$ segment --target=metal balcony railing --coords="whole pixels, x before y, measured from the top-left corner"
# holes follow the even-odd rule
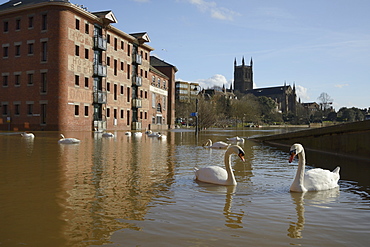
[[[94,35],[94,49],[98,49],[106,51],[107,49],[107,40],[102,37],[103,36],[98,35]]]
[[[133,76],[132,79],[132,84],[139,87],[142,86],[142,77],[138,76]]]
[[[142,100],[137,98],[133,98],[135,99],[132,99],[132,107],[135,108],[142,108]]]
[[[93,103],[100,104],[106,104],[107,102],[107,92],[102,91],[98,90],[93,92]]]
[[[133,54],[133,62],[139,65],[143,64],[142,63],[142,56],[139,54]]]
[[[107,66],[102,64],[94,64],[93,67],[94,72],[94,76],[98,76],[105,77],[107,76]]]

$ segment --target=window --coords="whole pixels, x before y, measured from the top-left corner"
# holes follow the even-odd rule
[[[79,105],[74,105],[75,111],[75,116],[79,116]]]
[[[89,107],[88,106],[84,106],[84,116],[88,116],[89,114]]]
[[[120,87],[120,94],[123,95],[124,93],[124,86],[122,84]]]
[[[121,49],[124,50],[124,43],[125,42],[121,41]]]
[[[8,32],[9,30],[9,22],[8,21],[4,21],[3,24],[3,32]]]
[[[114,84],[114,100],[117,100],[118,89],[118,85],[116,84]]]
[[[89,78],[87,77],[85,77],[85,88],[88,88],[89,86]]]
[[[3,115],[8,115],[8,105],[3,103],[2,106],[3,111],[2,112]]]
[[[107,91],[110,92],[110,84],[111,83],[107,82]]]
[[[33,83],[34,77],[33,79],[34,75],[31,73],[29,73],[28,76],[28,85],[33,85]]]
[[[47,14],[43,14],[42,17],[42,24],[41,29],[43,30],[47,30]]]
[[[127,64],[127,79],[130,79],[130,64]]]
[[[31,28],[33,28],[34,24],[34,17],[33,16],[29,16],[28,19],[28,26],[29,30]]]
[[[107,108],[106,113],[106,115],[109,119],[110,115],[110,108]]]
[[[20,115],[20,105],[18,104],[14,104],[14,113],[17,117],[18,116]]]
[[[79,86],[79,75],[75,75],[75,86]]]
[[[124,110],[122,108],[120,111],[120,118],[123,119],[124,117]]]
[[[127,87],[127,102],[130,102],[130,89],[131,88]]]
[[[42,93],[46,93],[47,89],[47,74],[46,72],[42,72],[41,75],[41,91]]]
[[[3,87],[7,87],[8,85],[8,75],[3,75]]]
[[[20,86],[20,74],[15,74],[14,78],[14,82],[15,86]]]
[[[110,66],[110,57],[107,57],[107,66]]]
[[[34,44],[33,43],[29,43],[28,46],[28,55],[33,55],[34,51]]]
[[[108,33],[107,38],[107,43],[110,44],[110,35]]]
[[[15,56],[20,56],[20,45],[15,45]]]
[[[118,64],[117,66],[118,61],[115,59],[114,60],[114,75],[117,76],[117,68]]]
[[[47,110],[46,112],[47,106],[46,104],[41,104],[41,115],[40,113],[41,117],[41,124],[46,124],[46,118],[47,114],[46,116]]]
[[[8,46],[4,46],[3,49],[3,57],[6,58],[7,58],[9,54],[8,55],[9,51],[9,47]]]
[[[21,24],[21,19],[16,19],[16,30],[20,30]]]
[[[29,103],[31,104],[27,104],[27,115],[33,115],[33,104]]]
[[[80,20],[76,19],[76,29],[79,30],[80,28]]]
[[[79,46],[77,45],[75,45],[75,56],[79,56]]]
[[[122,62],[120,63],[121,67],[122,72],[124,69],[124,62]]]
[[[117,38],[114,38],[114,50],[116,50],[117,52],[118,46],[118,42]]]
[[[156,106],[156,94],[154,93],[152,93],[152,108],[155,108]]]
[[[89,34],[89,24],[87,23],[85,23],[85,33],[88,34]]]
[[[127,45],[127,55],[130,56],[131,56],[130,47],[131,49],[130,45]]]
[[[42,42],[41,44],[42,48],[41,46],[42,49],[41,56],[41,61],[45,62],[46,60],[47,62],[47,42]]]
[[[88,59],[89,57],[89,50],[85,48],[85,59]]]

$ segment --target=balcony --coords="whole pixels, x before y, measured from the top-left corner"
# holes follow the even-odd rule
[[[135,98],[133,99],[132,100],[132,107],[135,108],[142,108],[142,100],[140,99]]]
[[[142,77],[138,76],[133,76],[132,79],[132,84],[139,87],[142,86]]]
[[[106,104],[107,102],[107,92],[100,91],[97,91],[93,92],[93,103],[98,104]]]
[[[141,130],[142,128],[142,123],[140,122],[132,122],[131,125],[131,129],[134,130]]]
[[[139,65],[143,64],[142,63],[142,56],[138,54],[134,54],[133,57],[133,62]]]
[[[98,64],[94,64],[93,67],[94,72],[94,76],[98,76],[105,77],[107,76],[107,67],[106,65]]]
[[[104,37],[98,35],[94,35],[94,48],[95,50],[98,49],[106,51],[107,49],[107,40],[103,38]]]

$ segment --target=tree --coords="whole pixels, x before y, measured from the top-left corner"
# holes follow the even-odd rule
[[[319,102],[321,102],[322,109],[320,110],[326,111],[326,110],[331,108],[330,105],[332,105],[333,101],[333,100],[327,93],[323,92],[323,94],[322,92],[318,98]]]

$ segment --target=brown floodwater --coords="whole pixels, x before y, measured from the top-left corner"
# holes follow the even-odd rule
[[[67,137],[75,137],[81,140],[80,144],[64,145],[58,144],[59,132],[34,132],[36,138],[29,140],[16,133],[0,133],[0,246],[188,246],[368,246],[370,242],[370,164],[360,161],[307,152],[307,170],[314,166],[330,169],[341,166],[340,188],[328,191],[303,193],[289,193],[289,187],[295,175],[298,161],[288,164],[289,150],[253,142],[247,139],[252,136],[279,133],[288,129],[213,130],[201,131],[197,139],[193,131],[181,130],[166,132],[167,138],[162,140],[144,135],[140,137],[126,136],[124,132],[117,132],[115,138],[105,138],[98,134],[86,132],[74,132],[62,133]],[[193,167],[205,167],[210,164],[223,166],[224,150],[208,150],[200,145],[209,138],[213,141],[222,141],[235,136],[245,137],[246,141],[240,145],[246,153],[246,161],[242,162],[238,157],[232,157],[232,163],[238,186],[217,186],[194,181]]]

